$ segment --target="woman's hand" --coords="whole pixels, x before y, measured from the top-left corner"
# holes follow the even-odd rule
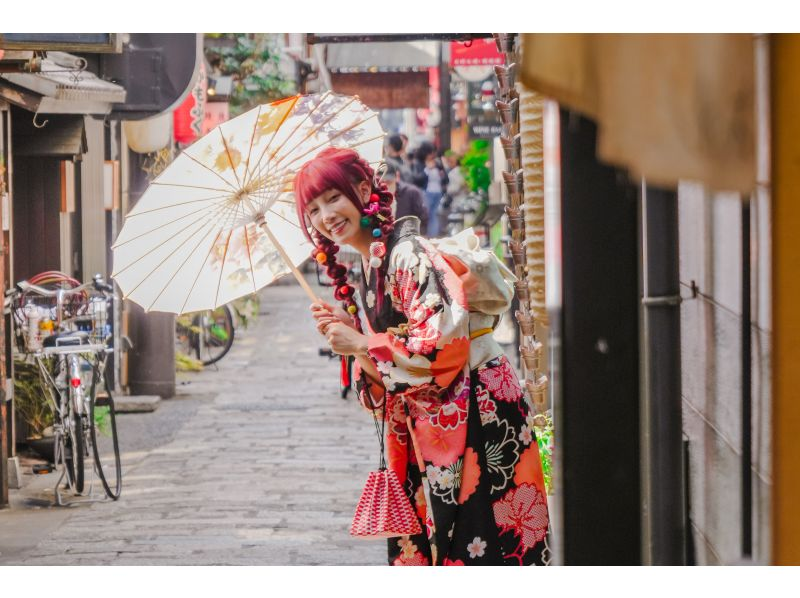
[[[334,353],[341,355],[363,355],[367,353],[368,345],[366,336],[338,321],[335,321],[327,325],[326,337],[330,347]]]
[[[355,330],[354,324],[350,315],[341,308],[337,306],[332,306],[324,302],[311,304],[310,309],[313,316],[317,322],[317,330],[324,336],[326,336],[328,328],[333,322],[339,322]]]

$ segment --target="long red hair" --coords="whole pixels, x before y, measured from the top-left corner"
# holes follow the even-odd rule
[[[364,181],[369,182],[371,187],[371,201],[377,201],[380,206],[379,213],[382,218],[374,220],[374,227],[380,229],[381,236],[374,240],[386,242],[394,228],[391,204],[394,198],[385,184],[378,185],[374,179],[375,173],[368,163],[354,149],[330,147],[323,150],[313,159],[305,163],[296,174],[293,185],[297,214],[307,238],[315,244],[312,257],[316,258],[320,253],[324,253],[328,276],[334,281],[334,296],[345,303],[346,308],[355,304],[353,297],[354,290],[347,283],[347,269],[337,262],[335,257],[339,247],[310,226],[306,213],[308,204],[323,193],[331,189],[335,189],[342,193],[363,214],[366,206],[357,192],[357,186]],[[381,306],[388,255],[378,270],[378,309]],[[360,326],[358,318],[354,317],[355,322]]]

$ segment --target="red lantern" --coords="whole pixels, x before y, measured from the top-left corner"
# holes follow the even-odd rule
[[[204,65],[201,63],[197,81],[183,103],[173,113],[174,137],[177,142],[186,145],[191,144],[203,134],[202,127],[205,114],[206,92],[207,83]]]

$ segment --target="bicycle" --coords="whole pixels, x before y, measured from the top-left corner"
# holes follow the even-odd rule
[[[226,304],[213,310],[209,310],[192,314],[184,314],[176,317],[176,342],[178,351],[188,356],[194,356],[205,366],[215,363],[224,357],[230,349],[234,341],[235,333],[233,313]]]
[[[49,284],[57,283],[58,288],[51,289],[22,280],[6,293],[6,303],[11,309],[18,350],[36,363],[48,403],[53,410],[54,464],[61,472],[54,489],[56,504],[65,506],[60,484],[65,480],[65,489],[81,497],[86,487],[85,468],[90,457],[92,477],[89,483],[88,501],[103,500],[94,498],[94,474],[99,478],[107,498],[118,501],[122,488],[122,473],[114,401],[105,371],[108,358],[114,351],[108,315],[114,299],[113,288],[98,275],[90,282],[75,286],[78,282],[60,273],[47,273],[50,277],[34,279]],[[98,409],[107,410],[108,418],[107,428],[113,453],[113,465],[100,456],[99,428],[106,428],[105,419],[99,419]],[[106,391],[105,397],[98,397],[97,389],[102,380]],[[113,490],[108,477],[113,477]],[[65,283],[74,288],[64,288]]]

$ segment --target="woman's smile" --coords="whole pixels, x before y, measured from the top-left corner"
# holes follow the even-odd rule
[[[339,236],[345,228],[348,223],[348,219],[343,219],[336,222],[329,227],[329,229],[332,235]]]

